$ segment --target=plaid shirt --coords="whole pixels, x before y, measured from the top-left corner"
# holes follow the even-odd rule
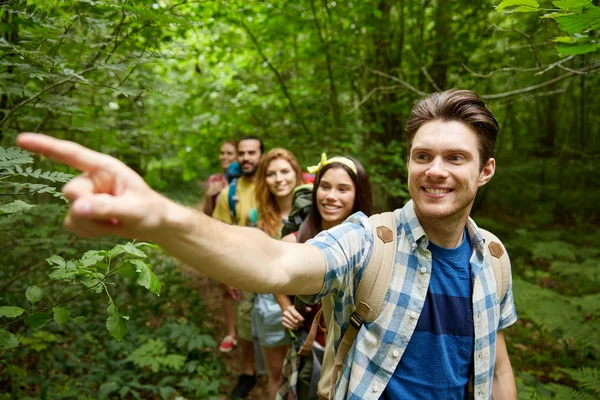
[[[427,249],[429,241],[414,211],[412,200],[404,208],[395,211],[398,229],[398,246],[392,280],[380,314],[374,322],[362,326],[354,343],[348,354],[345,365],[336,386],[335,399],[380,399],[402,356],[413,333],[422,310],[428,289],[432,268],[431,252]],[[313,296],[301,296],[304,300],[312,304],[328,294],[333,294],[335,323],[333,331],[337,348],[342,335],[349,325],[349,319],[355,308],[354,292],[371,255],[374,238],[373,229],[368,218],[363,213],[356,213],[342,224],[330,230],[323,232],[309,242],[319,248],[326,259],[327,267],[324,284],[320,293]],[[514,305],[511,279],[507,293],[500,304],[498,299],[493,268],[484,248],[484,241],[473,220],[469,218],[467,225],[467,233],[473,249],[471,260],[472,302],[475,336],[474,369],[474,396],[476,400],[491,399],[495,356],[496,331],[514,323],[517,318]],[[435,357],[423,348],[423,357]]]

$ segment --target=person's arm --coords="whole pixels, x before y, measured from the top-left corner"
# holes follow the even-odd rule
[[[504,334],[502,331],[498,331],[496,339],[496,358],[494,368],[494,372],[492,388],[492,400],[517,400],[517,395],[516,386],[512,368],[508,354],[505,341]]]
[[[285,328],[294,330],[302,326],[302,322],[304,321],[304,317],[296,310],[293,304],[288,295],[278,293],[273,295],[282,310],[283,316],[282,320],[282,324]],[[289,234],[282,238],[282,242],[297,243],[297,237],[293,234]]]
[[[153,241],[185,263],[194,267],[214,279],[252,292],[273,293],[315,294],[319,292],[323,285],[326,267],[325,259],[317,248],[310,245],[286,243],[272,239],[262,232],[256,229],[226,225],[202,213],[172,202],[151,189],[141,177],[119,160],[91,150],[72,142],[65,141],[38,134],[20,134],[17,140],[18,145],[25,149],[48,157],[84,172],[72,180],[63,189],[65,196],[72,202],[65,221],[67,228],[82,236],[91,237],[109,234],[130,238]]]

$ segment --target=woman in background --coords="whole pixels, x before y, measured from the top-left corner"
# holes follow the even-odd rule
[[[320,164],[309,168],[309,172],[316,174],[312,198],[312,206],[309,214],[298,231],[283,237],[283,241],[303,243],[312,238],[322,231],[329,229],[340,224],[352,214],[360,211],[369,217],[372,213],[372,200],[371,187],[367,173],[359,161],[351,157],[335,157],[328,159],[323,153]],[[302,305],[303,310],[297,310],[289,296],[277,293],[275,296],[283,312],[282,326],[291,330],[303,329],[308,332],[321,305],[317,304],[307,307]],[[308,389],[310,381],[303,385],[298,385],[298,371],[293,369],[300,367],[299,355],[290,352],[286,356],[286,364],[282,373],[285,377],[278,390],[277,399],[285,399],[308,398]],[[323,331],[319,329],[315,341],[325,347],[325,339]],[[307,335],[297,335],[303,338]]]
[[[222,171],[221,173],[211,175],[208,179],[206,186],[205,197],[201,209],[207,215],[212,216],[216,203],[219,194],[228,184],[225,172],[230,165],[237,159],[237,143],[234,141],[224,141],[220,148],[219,159],[221,165]]]
[[[257,227],[273,238],[280,239],[283,223],[288,217],[292,207],[293,193],[295,188],[303,183],[301,166],[292,153],[285,149],[275,148],[268,152],[262,159],[257,172],[256,183],[256,197],[259,205]],[[268,374],[270,399],[274,399],[278,389],[281,376],[282,365],[290,342],[290,338],[282,324],[282,310],[272,294],[257,294],[255,298],[255,305],[253,315]]]

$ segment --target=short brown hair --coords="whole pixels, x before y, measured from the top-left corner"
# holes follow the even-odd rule
[[[436,120],[449,121],[459,121],[470,127],[477,134],[479,145],[480,168],[483,168],[487,161],[494,156],[497,135],[499,130],[499,124],[491,112],[480,97],[474,91],[451,89],[443,92],[434,93],[418,101],[411,111],[406,124],[406,131],[409,155],[415,134],[421,126],[428,122]]]

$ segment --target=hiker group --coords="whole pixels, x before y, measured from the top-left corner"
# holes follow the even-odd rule
[[[68,228],[86,237],[107,234],[154,241],[175,256],[223,284],[223,309],[228,328],[219,350],[227,352],[238,346],[242,372],[230,398],[246,398],[255,382],[255,356],[262,353],[269,380],[269,397],[284,399],[516,399],[516,387],[502,330],[516,321],[509,257],[498,238],[479,228],[469,216],[478,188],[489,182],[495,171],[494,149],[499,125],[480,97],[468,90],[451,90],[433,94],[417,102],[407,121],[409,202],[393,212],[373,215],[370,180],[359,160],[349,156],[323,157],[304,173],[293,153],[279,147],[264,154],[263,142],[256,136],[222,144],[219,157],[225,173],[210,177],[202,213],[176,204],[151,190],[137,174],[117,160],[73,143],[34,134],[21,134],[18,145],[84,171],[62,190],[72,202],[65,222]],[[255,352],[254,337],[258,338],[259,348]],[[304,183],[313,178],[312,188]]]

